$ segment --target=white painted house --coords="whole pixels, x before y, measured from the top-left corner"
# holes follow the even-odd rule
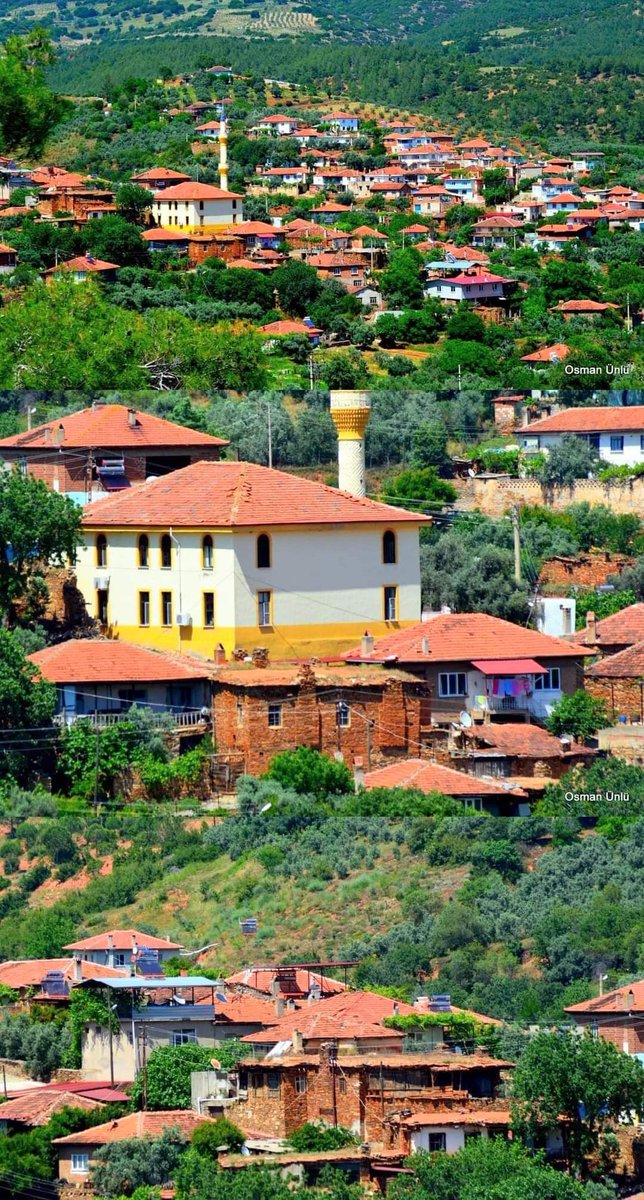
[[[508,278],[501,277],[483,269],[476,268],[447,278],[442,277],[427,279],[424,289],[428,295],[449,303],[457,304],[464,301],[477,302],[495,300],[500,301],[505,298],[505,289],[511,282]]]
[[[243,196],[218,187],[194,181],[181,183],[155,192],[152,207],[152,216],[156,225],[164,229],[175,229],[197,232],[205,229],[229,226],[243,221]]]
[[[605,407],[571,408],[532,423],[522,431],[522,448],[527,453],[547,452],[560,445],[564,437],[572,435],[582,438],[595,447],[602,461],[614,465],[634,466],[644,462],[644,406],[609,406]]]

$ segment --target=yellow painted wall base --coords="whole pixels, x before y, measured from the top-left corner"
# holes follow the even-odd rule
[[[110,625],[107,631],[110,637],[163,651],[193,653],[210,659],[214,657],[216,648],[222,644],[229,658],[235,649],[246,649],[250,654],[254,648],[266,647],[272,659],[301,659],[339,655],[357,646],[365,630],[364,622],[260,628],[250,627],[205,629],[198,627],[147,627]],[[391,622],[369,622],[369,632],[376,638],[413,625],[413,621]]]

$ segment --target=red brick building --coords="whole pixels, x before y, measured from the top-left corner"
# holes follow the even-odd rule
[[[307,746],[329,754],[341,753],[350,768],[360,759],[368,768],[417,751],[422,723],[429,721],[426,685],[406,672],[378,668],[297,664],[272,667],[246,667],[242,664],[214,670],[213,735],[220,751],[242,753],[247,773],[262,773],[275,753]]]
[[[123,489],[150,476],[161,476],[202,460],[218,460],[227,441],[168,421],[152,414],[121,405],[96,403],[90,407],[27,431],[0,440],[0,458],[9,463],[16,463],[60,493],[76,494],[80,498]]]
[[[607,617],[597,621],[594,613],[588,612],[586,620],[586,627],[575,635],[575,641],[586,648],[586,654],[600,654],[604,657],[616,654],[644,640],[644,603],[640,602],[629,606]]]
[[[568,1006],[564,1009],[582,1030],[588,1029],[597,1036],[613,1043],[620,1051],[637,1057],[644,1062],[644,980],[639,980],[595,998]]]
[[[644,640],[617,653],[606,656],[586,670],[586,689],[596,698],[604,700],[613,717],[626,717],[644,725]]]
[[[403,1107],[411,1111],[447,1111],[456,1106],[474,1111],[498,1106],[494,1099],[503,1091],[503,1073],[514,1064],[482,1054],[463,1055],[445,1052],[414,1054],[337,1054],[333,1043],[325,1043],[317,1055],[296,1053],[260,1061],[246,1060],[239,1064],[240,1085],[247,1095],[227,1109],[227,1116],[243,1129],[261,1130],[267,1136],[284,1137],[307,1121],[323,1121],[352,1129],[364,1142],[383,1143],[388,1119]]]

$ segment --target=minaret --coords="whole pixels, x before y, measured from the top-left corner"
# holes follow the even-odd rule
[[[368,391],[352,390],[330,392],[330,412],[338,435],[338,452],[339,488],[360,497],[364,497],[366,493],[365,450],[364,436],[371,410],[371,400]]]
[[[222,104],[220,109],[219,142],[219,165],[218,169],[220,186],[223,190],[228,190],[228,154],[227,150],[228,140],[226,118],[224,105]]]

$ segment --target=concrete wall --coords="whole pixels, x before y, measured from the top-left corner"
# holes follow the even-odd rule
[[[604,504],[617,513],[632,513],[640,516],[644,510],[644,477],[604,483],[588,480],[578,481],[574,487],[546,489],[539,482],[529,479],[514,479],[507,477],[477,477],[468,480],[460,498],[462,507],[479,510],[489,517],[501,517],[514,505],[542,505],[560,512],[572,504],[584,502],[594,505]]]

